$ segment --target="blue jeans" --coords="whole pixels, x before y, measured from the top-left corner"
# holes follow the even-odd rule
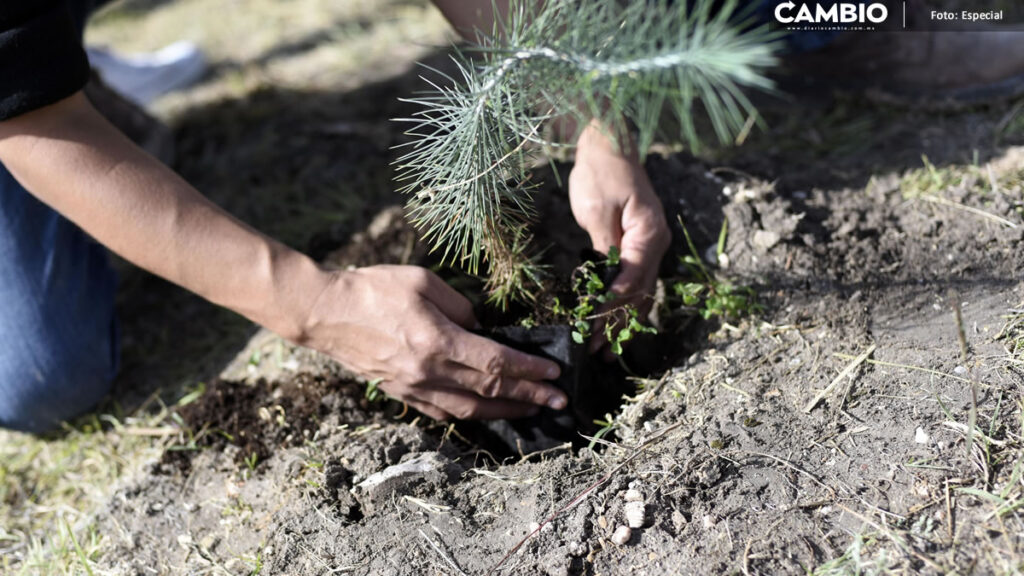
[[[43,432],[95,406],[108,392],[118,366],[119,348],[114,305],[117,281],[105,249],[72,223],[31,195],[0,164],[0,426],[30,432]]]
[[[35,198],[0,163],[0,427],[36,433],[44,432],[96,406],[109,391],[119,363],[119,341],[114,307],[117,279],[109,264],[107,252],[75,225]],[[89,13],[107,0],[73,0],[70,5],[81,33]]]

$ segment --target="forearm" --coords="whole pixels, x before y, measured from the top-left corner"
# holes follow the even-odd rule
[[[256,232],[230,216],[193,189],[177,175],[133,145],[98,114],[80,94],[56,104],[0,124],[0,160],[28,190],[122,257],[210,300],[231,309],[290,339],[301,340],[304,315],[319,294],[317,287],[319,268],[308,258]]]

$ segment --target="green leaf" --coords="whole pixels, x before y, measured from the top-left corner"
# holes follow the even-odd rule
[[[381,389],[380,391],[379,384],[384,380],[379,378],[367,382],[365,393],[365,397],[368,402],[373,403],[383,399],[385,395]]]
[[[716,255],[720,263],[722,254],[725,252],[728,229],[728,217],[723,218],[723,224],[719,234],[716,250]]]
[[[620,261],[620,251],[618,247],[613,245],[609,247],[605,262],[607,266],[615,266],[619,265]]]
[[[617,341],[613,341],[610,346],[610,350],[613,354],[617,356],[621,356],[623,352],[622,344]]]
[[[584,335],[578,331],[573,331],[571,334],[572,340],[578,344],[583,344],[585,340]]]

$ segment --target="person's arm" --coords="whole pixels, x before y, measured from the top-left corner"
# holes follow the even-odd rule
[[[538,381],[557,376],[557,364],[520,353],[465,331],[475,323],[469,302],[431,273],[414,267],[373,267],[347,272],[326,272],[305,256],[261,234],[225,213],[170,170],[136,147],[96,112],[80,92],[55,104],[0,122],[0,160],[25,188],[125,259],[241,314],[292,341],[320,350],[368,377],[384,379],[381,388],[436,418],[517,416],[535,411],[535,404],[565,405],[564,394]]]
[[[590,237],[595,250],[606,254],[611,246],[619,247],[621,255],[621,272],[609,288],[619,296],[610,306],[635,305],[644,317],[650,309],[660,262],[670,243],[671,237],[663,209],[632,141],[616,146],[605,129],[593,122],[582,130],[577,140],[575,163],[569,178],[569,198],[574,217]],[[433,0],[457,31],[466,39],[473,39],[478,31],[489,35],[494,28],[495,16],[503,18],[508,14],[510,0]],[[596,351],[607,344],[599,324],[591,341],[592,351]],[[566,121],[563,132],[574,131]]]

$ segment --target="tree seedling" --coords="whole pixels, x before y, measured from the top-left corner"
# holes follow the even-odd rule
[[[673,114],[679,133],[668,138],[686,141],[692,151],[700,147],[693,105],[699,100],[719,141],[729,144],[758,114],[741,88],[772,89],[765,73],[775,62],[777,32],[753,24],[750,12],[738,13],[736,0],[622,2],[618,0],[550,0],[541,4],[532,0],[512,0],[508,15],[488,34],[480,34],[473,49],[456,53],[457,78],[436,71],[442,78],[429,82],[432,90],[408,101],[421,107],[412,117],[397,119],[411,124],[406,151],[396,162],[400,190],[409,196],[409,215],[446,264],[459,265],[475,275],[485,266],[491,300],[503,307],[511,300],[533,301],[542,289],[543,271],[531,254],[529,226],[534,217],[529,170],[543,147],[565,147],[576,140],[570,135],[547,136],[542,128],[548,121],[565,118],[581,130],[596,120],[619,147],[631,139],[642,158],[663,126],[663,110]]]

